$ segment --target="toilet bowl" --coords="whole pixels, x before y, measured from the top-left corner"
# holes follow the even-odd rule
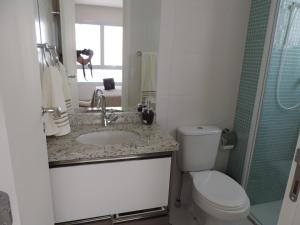
[[[192,211],[194,218],[206,225],[222,225],[226,224],[226,221],[238,221],[244,219],[248,216],[250,209],[250,203],[246,193],[238,183],[228,176],[220,172],[212,170],[214,167],[219,146],[221,134],[222,130],[217,127],[213,126],[192,126],[188,127],[182,127],[177,129],[177,139],[180,144],[180,150],[178,154],[178,165],[182,172],[189,172],[193,181],[192,196]]]
[[[196,212],[203,211],[201,220],[205,220],[205,225],[212,224],[216,225],[223,224],[227,221],[238,221],[243,219],[247,217],[249,213],[250,209],[250,202],[244,190],[238,183],[228,176],[220,172],[216,171],[203,171],[199,172],[190,172],[193,182],[193,186],[192,195],[195,208],[200,208],[195,210]],[[205,218],[202,216],[205,215]]]

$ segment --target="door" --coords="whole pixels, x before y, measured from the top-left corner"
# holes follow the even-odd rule
[[[46,140],[43,130],[41,108],[41,90],[39,68],[36,46],[36,42],[34,20],[35,9],[33,0],[0,0],[0,25],[1,29],[0,46],[1,51],[0,60],[0,157],[1,166],[0,181],[0,188],[4,191],[10,194],[11,204],[13,208],[14,225],[54,225],[47,152]],[[2,164],[4,159],[7,164]]]
[[[300,196],[299,192],[300,186],[300,134],[298,140],[298,141],[294,158],[292,165],[288,182],[284,198],[280,215],[278,223],[278,225],[300,225]]]

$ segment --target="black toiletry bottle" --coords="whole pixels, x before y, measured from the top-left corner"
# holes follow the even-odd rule
[[[138,112],[142,112],[144,110],[142,109],[148,106],[144,104],[139,103],[141,104],[138,104],[137,110]]]
[[[151,125],[153,123],[154,117],[154,113],[152,109],[147,107],[145,107],[144,109],[143,107],[142,116],[142,122],[147,125]]]

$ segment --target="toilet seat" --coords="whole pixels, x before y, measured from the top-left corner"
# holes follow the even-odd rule
[[[193,200],[201,209],[207,213],[220,219],[227,220],[235,220],[246,217],[249,213],[250,207],[250,202],[244,190],[238,183],[228,176],[220,172],[216,171],[203,171],[201,172],[192,172],[191,175],[193,179]]]

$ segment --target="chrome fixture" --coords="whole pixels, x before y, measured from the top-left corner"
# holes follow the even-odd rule
[[[55,117],[60,117],[62,113],[62,111],[61,107],[52,107],[50,108],[42,107],[42,115],[44,115],[46,113],[53,113]]]
[[[110,125],[115,121],[119,118],[118,117],[113,110],[109,110],[110,114],[106,113],[109,111],[106,108],[106,99],[104,94],[102,90],[100,89],[96,89],[94,92],[92,99],[91,106],[92,107],[87,110],[92,111],[98,111],[102,112],[102,124],[106,127]]]
[[[77,159],[73,160],[69,160],[55,161],[49,162],[49,168],[53,168],[68,167],[83,165],[95,164],[108,163],[117,162],[132,161],[150,159],[165,158],[172,157],[172,152],[159,152],[155,153],[145,153],[136,155],[124,156],[109,158],[96,159],[92,160]]]
[[[41,49],[42,51],[43,59],[45,62],[47,66],[52,65],[57,65],[59,62],[59,57],[57,51],[57,47],[55,46],[50,45],[47,43],[39,43],[41,44],[37,44],[37,48]],[[50,62],[47,61],[46,52],[49,53],[50,57]]]
[[[107,114],[107,110],[106,109],[106,114],[104,116],[104,126],[106,126],[110,125],[118,119],[118,115],[115,114],[115,111],[111,110],[108,111],[111,113]]]
[[[163,206],[161,207],[143,210],[135,211],[137,212],[132,212],[117,214],[114,215],[113,218],[112,224],[122,224],[122,223],[135,221],[142,220],[155,217],[166,216],[168,215],[168,208],[167,206]]]
[[[106,101],[103,91],[100,89],[96,89],[93,94],[92,100],[91,103],[91,108],[94,109],[101,109],[102,111],[102,112],[106,110]]]
[[[51,11],[50,14],[52,14],[54,16],[60,15],[60,11]]]
[[[292,202],[297,202],[299,194],[300,188],[300,155],[300,150],[299,148],[296,150],[295,161],[297,164],[295,172],[293,179],[292,186],[290,192],[289,197]]]
[[[124,213],[120,214],[116,214],[105,216],[91,218],[87,219],[77,220],[69,222],[59,223],[62,225],[76,225],[94,223],[99,222],[103,222],[109,224],[121,224],[125,222],[131,222],[148,219],[166,216],[170,213],[167,206],[164,206],[160,207],[151,209],[141,210],[133,212]]]
[[[37,44],[37,48],[41,49],[42,51],[43,59],[48,67],[50,65],[58,65],[60,61],[59,59],[59,55],[57,49],[58,48],[54,45],[50,45],[47,43],[39,43],[41,44]],[[78,77],[75,75],[70,75],[66,78],[73,79]],[[46,53],[49,53],[50,57],[50,62],[47,61]]]

